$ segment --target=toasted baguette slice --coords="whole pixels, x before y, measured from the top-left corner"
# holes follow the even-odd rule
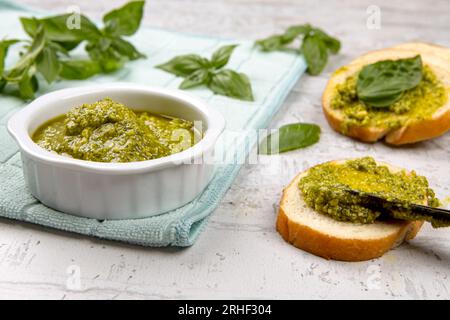
[[[279,208],[276,229],[286,241],[299,248],[321,257],[328,259],[347,261],[359,261],[368,260],[379,257],[389,250],[399,245],[404,241],[414,238],[424,222],[418,221],[411,222],[392,219],[385,221],[377,221],[372,224],[359,224],[338,221],[324,214],[319,213],[308,207],[298,186],[300,179],[308,174],[308,170],[296,176],[290,184],[284,189]],[[400,169],[391,166],[384,163],[379,163],[387,166],[394,172]],[[334,163],[341,163],[344,161],[334,161]]]
[[[346,117],[341,110],[336,110],[331,108],[331,102],[337,85],[343,83],[350,76],[355,75],[363,66],[383,60],[409,58],[420,53],[424,64],[428,65],[447,89],[447,91],[450,95],[450,56],[446,48],[439,48],[424,44],[417,45],[417,50],[407,50],[413,48],[414,44],[405,44],[405,46],[396,48],[373,51],[356,59],[348,65],[337,70],[330,79],[325,89],[322,99],[322,104],[324,113],[331,127],[335,130],[346,135],[365,142],[375,142],[384,138],[387,143],[394,145],[398,145],[407,144],[430,139],[441,135],[450,129],[450,99],[429,118],[419,120],[413,119],[401,128],[391,129],[384,127],[356,126],[350,126],[344,133],[341,127]]]

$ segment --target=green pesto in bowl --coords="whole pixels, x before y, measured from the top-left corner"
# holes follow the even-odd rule
[[[135,111],[122,104],[107,98],[91,104],[85,104],[73,108],[66,113],[41,125],[32,135],[32,140],[44,149],[62,155],[83,160],[99,162],[132,162],[148,160],[159,158],[183,151],[195,144],[197,137],[194,130],[194,123],[187,120],[141,111]]]
[[[412,203],[439,206],[439,202],[425,177],[418,175],[413,171],[409,172],[402,170],[394,172],[384,165],[379,165],[372,157],[365,157],[337,163],[333,162],[324,163],[311,168],[306,176],[301,178],[299,182],[299,188],[307,205],[316,211],[327,215],[336,220],[363,224],[372,223],[383,216],[406,220],[427,220],[417,216],[409,210],[407,205]],[[399,201],[405,205],[405,209],[400,212],[386,212],[382,209],[373,207],[356,194],[348,193],[348,189],[375,194],[387,200]]]
[[[358,99],[356,85],[359,73],[349,77],[342,83],[337,85],[331,101],[331,109],[340,110],[345,116],[340,129],[344,134],[350,126],[367,127],[378,127],[391,129],[395,129],[403,126],[410,121],[419,121],[425,119],[429,119],[433,114],[437,110],[447,102],[447,91],[444,85],[437,77],[428,65],[424,65],[422,79],[416,87],[406,91],[400,99],[386,108],[378,108],[368,106]]]

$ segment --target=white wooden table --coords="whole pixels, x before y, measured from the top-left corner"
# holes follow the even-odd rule
[[[297,172],[317,163],[338,158],[368,155],[413,169],[427,176],[440,197],[450,196],[450,133],[438,139],[406,148],[391,148],[381,143],[373,145],[362,144],[336,134],[327,125],[320,109],[320,97],[330,72],[363,52],[411,40],[421,40],[450,46],[449,1],[347,1],[343,6],[341,1],[318,1],[235,0],[211,1],[160,0],[147,2],[145,24],[193,33],[253,39],[269,35],[293,24],[312,22],[340,38],[343,43],[342,53],[332,58],[325,72],[317,77],[303,76],[272,123],[272,127],[295,121],[306,121],[320,124],[323,130],[321,142],[312,147],[273,158],[271,165],[248,165],[244,167],[195,245],[183,250],[170,248],[156,249],[131,246],[88,238],[1,219],[0,224],[0,298],[45,298],[66,299],[89,298],[157,298],[367,298],[450,299],[450,229],[433,230],[428,224],[415,240],[388,253],[380,259],[358,263],[327,261],[297,249],[285,243],[274,229],[277,207],[281,190]],[[56,12],[65,12],[68,6],[77,3],[85,14],[98,17],[103,12],[123,2],[106,0],[26,0],[22,2]],[[366,25],[367,7],[374,4],[381,8],[381,30],[369,30]],[[71,273],[80,274],[79,281]]]

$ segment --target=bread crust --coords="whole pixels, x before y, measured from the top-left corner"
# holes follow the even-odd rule
[[[282,197],[280,203],[276,225],[276,229],[280,234],[284,240],[296,247],[323,258],[344,261],[363,261],[378,258],[391,249],[406,241],[412,239],[417,235],[424,221],[402,221],[397,232],[383,238],[369,239],[359,239],[341,238],[326,234],[314,229],[309,226],[290,219],[285,207],[287,200],[287,190],[290,188],[297,188],[297,183],[300,172],[283,191]]]
[[[324,114],[329,124],[335,131],[364,142],[375,142],[384,138],[387,143],[393,145],[400,145],[413,143],[434,138],[443,134],[450,129],[450,101],[444,106],[437,110],[431,118],[418,121],[412,122],[398,129],[393,129],[378,127],[349,126],[345,132],[342,132],[341,127],[345,119],[343,115],[331,108],[331,103],[336,85],[340,83],[363,66],[378,61],[388,59],[396,59],[410,57],[418,54],[422,55],[424,62],[430,65],[434,71],[438,73],[440,79],[448,89],[450,95],[450,49],[442,48],[426,44],[409,43],[390,49],[377,50],[368,53],[356,59],[346,66],[337,71],[329,80],[322,96],[322,106]],[[415,47],[417,50],[410,50]]]
[[[447,132],[450,128],[450,107],[446,110],[437,116],[434,116],[430,119],[419,122],[414,123],[396,130],[388,133],[385,138],[386,142],[393,145],[398,145],[409,144],[417,142],[431,139],[439,136]]]

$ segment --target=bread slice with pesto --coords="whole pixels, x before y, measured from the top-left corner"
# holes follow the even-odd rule
[[[388,251],[406,241],[414,238],[422,226],[423,221],[410,221],[394,219],[386,219],[376,220],[372,223],[364,224],[336,220],[329,215],[317,212],[308,205],[302,192],[299,188],[299,181],[311,172],[311,168],[296,176],[292,181],[283,191],[276,223],[276,228],[284,240],[297,247],[318,256],[328,259],[347,261],[361,261],[373,259],[381,256]],[[386,166],[390,172],[398,172],[402,169],[380,162],[375,163]],[[346,160],[327,162],[333,166],[343,164]],[[425,194],[423,204],[428,204],[428,199]]]
[[[384,139],[388,144],[399,145],[413,143],[434,138],[443,134],[450,129],[450,103],[449,99],[450,91],[450,49],[419,43],[409,43],[392,48],[370,52],[356,59],[349,64],[335,71],[328,82],[322,97],[323,110],[327,120],[333,129],[347,136],[366,142],[374,142]],[[354,96],[356,91],[355,84],[358,74],[364,66],[380,61],[410,58],[421,55],[423,63],[423,79],[417,88],[405,95],[405,103],[418,103],[407,112],[399,113],[371,108],[363,108],[356,102],[348,102],[352,99],[345,100],[341,97]],[[346,89],[350,94],[346,95]],[[421,97],[418,93],[423,93]]]

